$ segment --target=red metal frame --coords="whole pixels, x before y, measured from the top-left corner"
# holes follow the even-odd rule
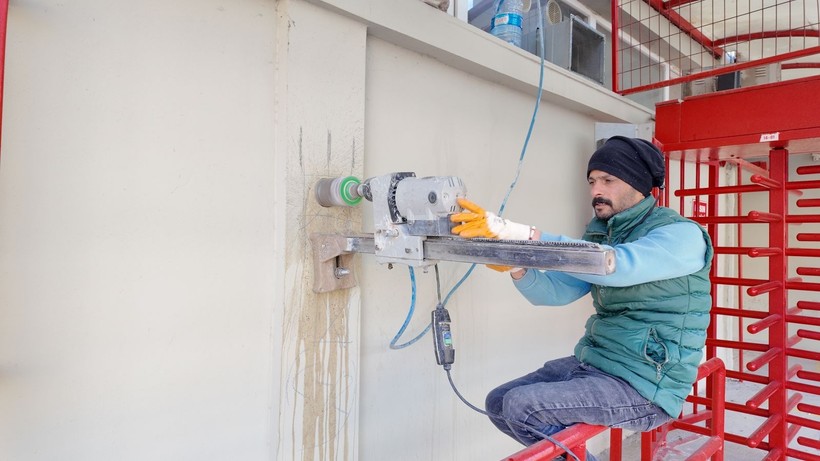
[[[671,5],[661,0],[642,0],[647,2],[651,7],[657,11],[664,17],[668,19],[674,26],[678,28],[711,53],[714,57],[719,58],[724,54],[724,50],[717,45],[690,22],[674,10],[676,5]]]
[[[586,442],[593,437],[609,429],[604,426],[597,426],[582,424],[577,424],[558,433],[552,436],[555,440],[564,445],[582,461],[586,460]],[[504,459],[506,461],[549,461],[567,452],[547,440],[544,440],[523,449]]]
[[[687,398],[696,411],[698,404],[706,406],[706,410],[683,416],[658,429],[642,433],[642,460],[650,461],[663,446],[663,438],[657,435],[670,428],[687,431],[707,436],[703,444],[691,454],[688,460],[705,460],[710,458],[714,461],[723,461],[725,423],[724,419],[725,407],[725,387],[726,371],[723,362],[716,357],[702,364],[698,369],[697,381],[708,378],[709,387],[714,390],[708,400],[693,394]],[[560,443],[564,445],[582,461],[586,460],[586,444],[588,440],[608,429],[607,427],[582,424],[577,424],[552,436]],[[545,440],[525,448],[504,459],[504,461],[551,461],[566,451],[549,441]],[[610,461],[622,461],[622,429],[612,428],[610,432]],[[698,426],[698,424],[706,421],[706,426]]]
[[[623,95],[628,95],[661,88],[704,78],[733,72],[768,64],[820,54],[820,46],[816,46],[788,53],[784,53],[773,57],[763,58],[757,60],[729,65],[714,69],[695,73],[685,76],[645,85],[638,86],[627,89],[618,89],[617,85],[613,87],[615,91]]]
[[[727,370],[728,377],[760,384],[759,391],[744,403],[726,403],[726,410],[761,417],[763,423],[749,435],[726,432],[726,441],[766,451],[765,460],[794,459],[820,461],[815,451],[820,444],[807,437],[798,437],[802,428],[820,430],[820,419],[795,415],[794,409],[816,416],[820,413],[816,407],[799,403],[803,393],[820,394],[820,374],[803,370],[798,363],[790,367],[790,357],[820,363],[820,353],[797,347],[803,340],[820,340],[820,317],[811,313],[820,311],[820,303],[806,298],[806,293],[820,293],[820,284],[801,279],[820,275],[820,268],[807,264],[796,267],[796,259],[790,267],[790,257],[820,258],[820,234],[796,225],[820,222],[820,215],[794,212],[819,207],[820,199],[797,199],[791,206],[790,197],[812,189],[820,189],[820,179],[792,180],[790,176],[820,175],[820,166],[801,167],[792,172],[788,162],[792,155],[820,152],[820,103],[813,97],[820,89],[820,76],[749,88],[709,94],[661,104],[656,107],[656,137],[669,157],[688,165],[699,173],[704,166],[709,176],[708,187],[687,185],[683,173],[675,194],[680,198],[704,195],[711,199],[708,216],[691,217],[706,226],[715,243],[715,254],[767,260],[768,273],[765,280],[744,276],[741,266],[734,274],[726,272],[717,259],[713,266],[713,295],[720,288],[735,289],[752,298],[762,298],[766,311],[744,309],[741,303],[735,306],[714,305],[707,343],[707,358],[715,357],[719,348],[750,352],[753,357],[747,361],[742,354],[736,369]],[[766,193],[768,198],[768,209],[746,211],[740,206],[736,215],[722,215],[715,204],[720,196],[733,195],[739,199],[748,192]],[[721,338],[714,326],[718,317],[751,320],[744,331],[750,335],[748,341],[740,331],[734,338]],[[755,223],[768,226],[768,246],[744,247],[741,238],[743,226]],[[722,166],[730,161],[748,173],[749,183],[721,184]],[[717,241],[723,225],[734,225],[738,234],[736,247]],[[763,159],[764,171],[748,161]],[[799,247],[790,246],[790,236],[800,243]]]
[[[682,430],[707,437],[699,448],[689,455],[688,460],[705,460],[710,458],[714,461],[724,461],[725,407],[725,388],[726,370],[723,362],[717,358],[712,358],[699,367],[697,381],[711,376],[715,376],[707,382],[709,399],[705,399],[696,395],[690,395],[686,400],[693,404],[693,412],[685,416],[681,416],[664,427],[651,431],[642,433],[642,460],[649,461],[659,456],[663,459],[663,450],[668,446],[664,436],[669,429]],[[697,410],[699,404],[704,404],[707,408],[703,411]],[[611,461],[620,461],[620,455],[615,458],[610,457]],[[703,422],[708,423],[705,427],[697,425]]]
[[[820,37],[814,8],[801,7],[795,2],[794,10],[789,2],[757,3],[753,0],[738,0],[729,8],[721,2],[696,0],[611,0],[612,90],[625,96],[775,63],[781,63],[781,69],[814,68],[802,63],[785,63],[793,59],[820,54],[820,46],[816,46],[816,38]],[[661,69],[661,65],[673,67],[676,71],[668,72]],[[728,50],[733,52],[731,59],[723,59]],[[702,29],[692,22],[702,22]]]
[[[817,152],[817,141],[820,137],[820,98],[809,96],[820,94],[820,77],[805,78],[685,98],[684,102],[670,101],[656,105],[656,138],[664,151],[673,158],[683,158],[687,161],[724,161],[736,159],[765,158],[771,149],[787,149],[792,152]],[[758,191],[768,190],[764,185],[757,185],[753,188]],[[787,101],[796,101],[788,105]]]

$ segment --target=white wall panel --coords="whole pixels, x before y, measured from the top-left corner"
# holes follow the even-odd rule
[[[140,1],[83,0],[64,2],[26,0],[11,2],[0,189],[0,415],[0,458],[10,460],[270,459],[271,431],[271,313],[273,302],[272,242],[273,112],[273,3],[264,1]]]

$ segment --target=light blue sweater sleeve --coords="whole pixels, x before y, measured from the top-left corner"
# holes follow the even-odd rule
[[[705,263],[707,245],[702,233],[696,223],[680,222],[654,229],[645,236],[632,242],[611,246],[601,245],[615,250],[615,272],[606,276],[567,273],[552,271],[528,270],[520,280],[514,280],[515,287],[534,305],[565,305],[577,299],[589,292],[591,284],[620,287],[679,277],[693,273],[701,269]],[[540,239],[546,241],[583,242],[561,235],[553,235],[542,232]]]

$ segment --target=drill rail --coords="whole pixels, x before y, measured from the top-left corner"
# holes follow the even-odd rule
[[[424,260],[422,264],[409,256],[406,261],[399,259],[392,262],[417,266],[434,264],[438,261],[443,261],[498,265],[560,271],[581,274],[606,275],[615,272],[615,259],[614,250],[604,248],[595,243],[577,242],[516,241],[491,239],[466,239],[455,237],[428,237],[422,241]],[[329,234],[314,234],[311,238],[314,245],[314,258],[315,268],[314,291],[323,292],[350,287],[352,278],[350,255],[357,253],[376,254],[373,234],[348,236]]]

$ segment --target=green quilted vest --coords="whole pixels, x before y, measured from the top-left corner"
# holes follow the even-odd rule
[[[591,292],[596,313],[586,323],[586,332],[575,348],[575,355],[581,361],[627,381],[643,396],[675,418],[679,415],[685,398],[691,391],[703,354],[711,304],[709,272],[713,253],[711,241],[707,233],[701,229],[707,244],[705,263],[702,269],[690,275],[625,287],[609,287],[592,285]],[[654,198],[648,197],[635,206],[604,221],[594,218],[587,228],[584,240],[610,245],[634,241],[656,228],[678,222],[692,222],[671,209],[655,206]]]

